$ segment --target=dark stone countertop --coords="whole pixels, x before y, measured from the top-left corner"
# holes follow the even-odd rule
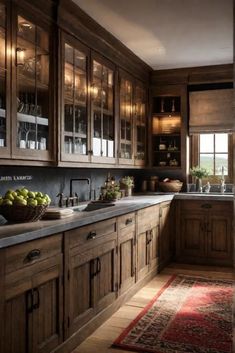
[[[153,193],[149,193],[144,195],[138,195],[126,198],[116,202],[114,206],[90,212],[74,212],[72,216],[63,219],[51,220],[42,220],[35,222],[15,224],[5,224],[0,226],[0,248],[3,248],[28,241],[37,239],[62,232],[79,227],[112,218],[132,212],[157,204],[174,199],[183,199],[210,200],[233,201],[233,195],[219,195],[201,194],[181,193],[177,194]]]

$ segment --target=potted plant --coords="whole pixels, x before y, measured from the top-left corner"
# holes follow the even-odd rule
[[[190,174],[194,177],[196,178],[196,191],[202,192],[202,178],[208,177],[209,176],[209,172],[206,168],[198,167],[200,166],[196,166],[190,169]]]
[[[127,176],[123,177],[120,181],[120,188],[125,190],[125,196],[132,196],[132,192],[134,185],[134,178],[130,176]]]

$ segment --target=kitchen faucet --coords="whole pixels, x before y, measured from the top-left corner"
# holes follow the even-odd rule
[[[88,201],[92,200],[91,199],[91,182],[90,178],[74,178],[70,179],[70,197],[73,197],[73,182],[78,181],[86,181],[89,186],[89,199]]]

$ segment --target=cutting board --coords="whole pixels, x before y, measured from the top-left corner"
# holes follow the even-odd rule
[[[47,209],[43,216],[43,219],[61,219],[65,218],[70,217],[72,216],[74,212],[73,210],[68,208],[63,208],[51,207]]]

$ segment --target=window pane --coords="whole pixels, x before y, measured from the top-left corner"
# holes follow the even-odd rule
[[[215,157],[215,175],[221,175],[222,173],[222,165],[224,168],[224,175],[228,175],[228,154],[216,154]]]
[[[200,137],[200,152],[203,153],[210,152],[214,152],[214,134],[201,134]]]
[[[228,134],[224,133],[226,134],[219,133],[221,134],[215,134],[215,152],[222,152],[227,153],[228,151]]]
[[[200,167],[205,168],[208,170],[210,175],[213,175],[214,174],[213,169],[213,154],[200,154]]]

